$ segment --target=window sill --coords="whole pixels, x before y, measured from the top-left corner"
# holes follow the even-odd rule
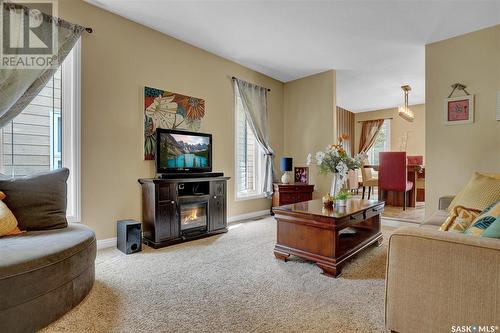
[[[264,193],[262,193],[260,194],[243,195],[239,195],[237,194],[235,198],[235,201],[243,201],[261,199],[266,198],[266,197]]]
[[[81,223],[81,218],[78,216],[66,216],[67,222],[70,223]]]

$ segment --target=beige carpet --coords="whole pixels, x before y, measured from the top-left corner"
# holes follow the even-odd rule
[[[273,255],[273,247],[276,235],[276,224],[273,218],[269,217],[264,219],[232,225],[229,233],[157,250],[146,247],[143,252],[127,256],[114,249],[100,250],[96,263],[96,282],[90,294],[80,305],[45,329],[44,332],[284,332],[383,332],[384,280],[388,233],[391,229],[385,229],[384,245],[380,247],[371,247],[356,257],[344,268],[343,275],[337,279],[325,277],[315,265],[295,258],[286,263],[276,260]]]

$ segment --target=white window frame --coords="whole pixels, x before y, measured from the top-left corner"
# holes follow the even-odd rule
[[[59,137],[58,125],[59,127],[59,122],[62,118],[62,114],[57,114],[51,113],[50,116],[50,121],[53,127],[53,129],[50,134],[50,143],[51,147],[55,147],[60,140],[62,140],[63,139]],[[61,160],[62,163],[62,150],[57,152],[57,148],[53,148],[51,149],[50,150],[50,166],[51,170],[57,168],[57,165],[54,164],[55,160]],[[62,122],[61,124],[61,132],[62,130]]]
[[[66,58],[62,65],[62,111],[62,166],[68,168],[70,171],[67,190],[69,201],[68,199],[67,217],[68,221],[74,223],[81,221],[81,127],[80,129],[81,120],[81,39],[79,39],[70,53]],[[71,84],[66,84],[63,82],[71,82]]]
[[[235,201],[242,201],[259,199],[267,197],[263,190],[263,183],[264,168],[263,164],[264,158],[264,154],[260,146],[256,140],[254,147],[255,164],[254,181],[256,181],[255,188],[258,189],[256,193],[244,193],[239,189],[240,183],[239,175],[236,174],[238,171],[238,137],[237,133],[238,125],[238,115],[239,111],[238,107],[238,99],[237,95],[239,94],[238,89],[235,82],[234,85],[234,108],[235,112],[234,133],[235,158],[234,163],[235,171]]]

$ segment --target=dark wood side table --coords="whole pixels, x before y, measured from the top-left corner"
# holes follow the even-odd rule
[[[274,190],[272,201],[272,207],[276,207],[300,202],[312,200],[312,196],[314,189],[314,185],[302,184],[301,183],[289,184],[276,183],[273,184]]]
[[[384,202],[376,200],[349,199],[346,207],[335,207],[325,208],[320,200],[315,200],[273,208],[277,222],[277,240],[274,250],[275,257],[285,261],[291,254],[314,262],[323,270],[323,274],[334,277],[338,276],[345,261],[360,251],[375,243],[381,245],[382,239],[380,216],[384,209]]]

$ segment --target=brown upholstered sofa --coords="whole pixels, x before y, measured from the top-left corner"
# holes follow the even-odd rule
[[[439,231],[439,226],[445,221],[447,214],[446,210],[453,197],[440,198],[440,210],[418,227],[405,227],[397,229],[390,237],[387,267],[385,317],[386,328],[392,331],[401,333],[442,332],[450,332],[458,326],[500,326],[500,240]]]

